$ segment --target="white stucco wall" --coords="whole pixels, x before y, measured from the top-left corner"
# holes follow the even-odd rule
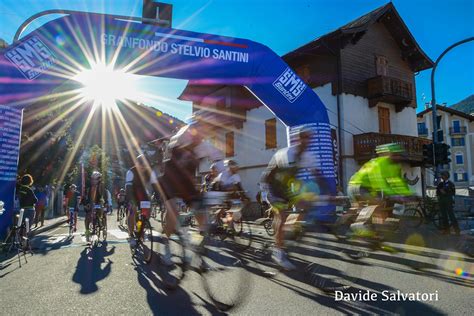
[[[440,140],[451,146],[450,150],[451,154],[451,163],[449,167],[449,170],[451,174],[451,179],[457,186],[464,187],[468,185],[474,185],[474,122],[462,117],[445,112],[439,108],[438,109],[437,115],[442,117],[440,127],[443,131],[444,139]],[[461,127],[466,127],[467,134],[464,136],[465,142],[465,146],[452,146],[452,138],[449,133],[449,128],[453,126],[453,121],[459,121]],[[428,137],[426,138],[432,139],[432,113],[430,110],[420,118],[418,118],[418,122],[425,122],[428,129]],[[459,171],[467,172],[468,176],[468,181],[464,182],[455,181],[455,173]],[[426,180],[428,185],[432,185],[434,180],[431,172],[427,172]],[[456,164],[456,153],[463,153],[463,164]]]

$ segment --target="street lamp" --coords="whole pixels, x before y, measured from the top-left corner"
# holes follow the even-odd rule
[[[434,144],[433,148],[435,148],[438,141],[438,137],[437,130],[438,132],[437,115],[437,109],[435,93],[435,87],[434,78],[436,69],[438,64],[443,57],[451,50],[456,47],[460,45],[474,40],[474,36],[460,41],[453,44],[443,51],[443,52],[436,60],[433,66],[431,76],[431,80],[432,110],[433,132],[433,144]],[[440,166],[436,160],[435,152],[433,149],[433,154],[434,174],[435,182],[438,177]]]

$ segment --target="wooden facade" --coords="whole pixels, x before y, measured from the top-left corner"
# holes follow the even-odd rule
[[[312,75],[307,79],[307,83],[313,88],[331,83],[333,88],[333,95],[345,93],[368,98],[371,106],[375,106],[378,102],[395,103],[397,111],[401,111],[405,106],[416,108],[416,95],[414,77],[414,73],[432,67],[433,63],[420,48],[401,19],[393,5],[390,3],[348,24],[333,32],[325,35],[283,56],[286,62],[295,69],[301,75],[303,69],[309,69]],[[383,79],[376,79],[382,77],[391,81],[389,90],[374,96],[369,93],[370,83],[377,83],[384,84]]]
[[[431,140],[419,137],[415,137],[403,135],[376,133],[363,133],[365,134],[354,135],[353,139],[354,147],[354,159],[360,163],[363,163],[373,158],[377,157],[375,150],[377,146],[389,143],[397,143],[405,150],[402,154],[402,161],[403,161],[413,166],[421,166],[423,159],[423,145],[431,143]]]

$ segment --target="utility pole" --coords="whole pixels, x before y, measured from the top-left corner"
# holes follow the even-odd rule
[[[435,80],[434,82],[436,68],[441,59],[451,50],[456,47],[460,45],[474,40],[474,36],[460,41],[453,44],[443,51],[443,52],[436,60],[432,69],[431,78],[431,90],[432,98],[431,102],[432,108],[433,132],[433,156],[434,172],[434,176],[435,182],[438,178],[440,169],[440,165],[436,158],[435,151],[436,145],[438,142],[438,138],[437,109],[435,93]]]

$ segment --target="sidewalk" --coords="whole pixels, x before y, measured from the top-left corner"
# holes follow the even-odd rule
[[[67,217],[65,216],[61,216],[55,218],[46,220],[45,219],[44,224],[41,228],[38,224],[38,227],[31,230],[32,236],[35,236],[55,228],[67,222]],[[34,226],[35,225],[31,226],[34,227]]]

